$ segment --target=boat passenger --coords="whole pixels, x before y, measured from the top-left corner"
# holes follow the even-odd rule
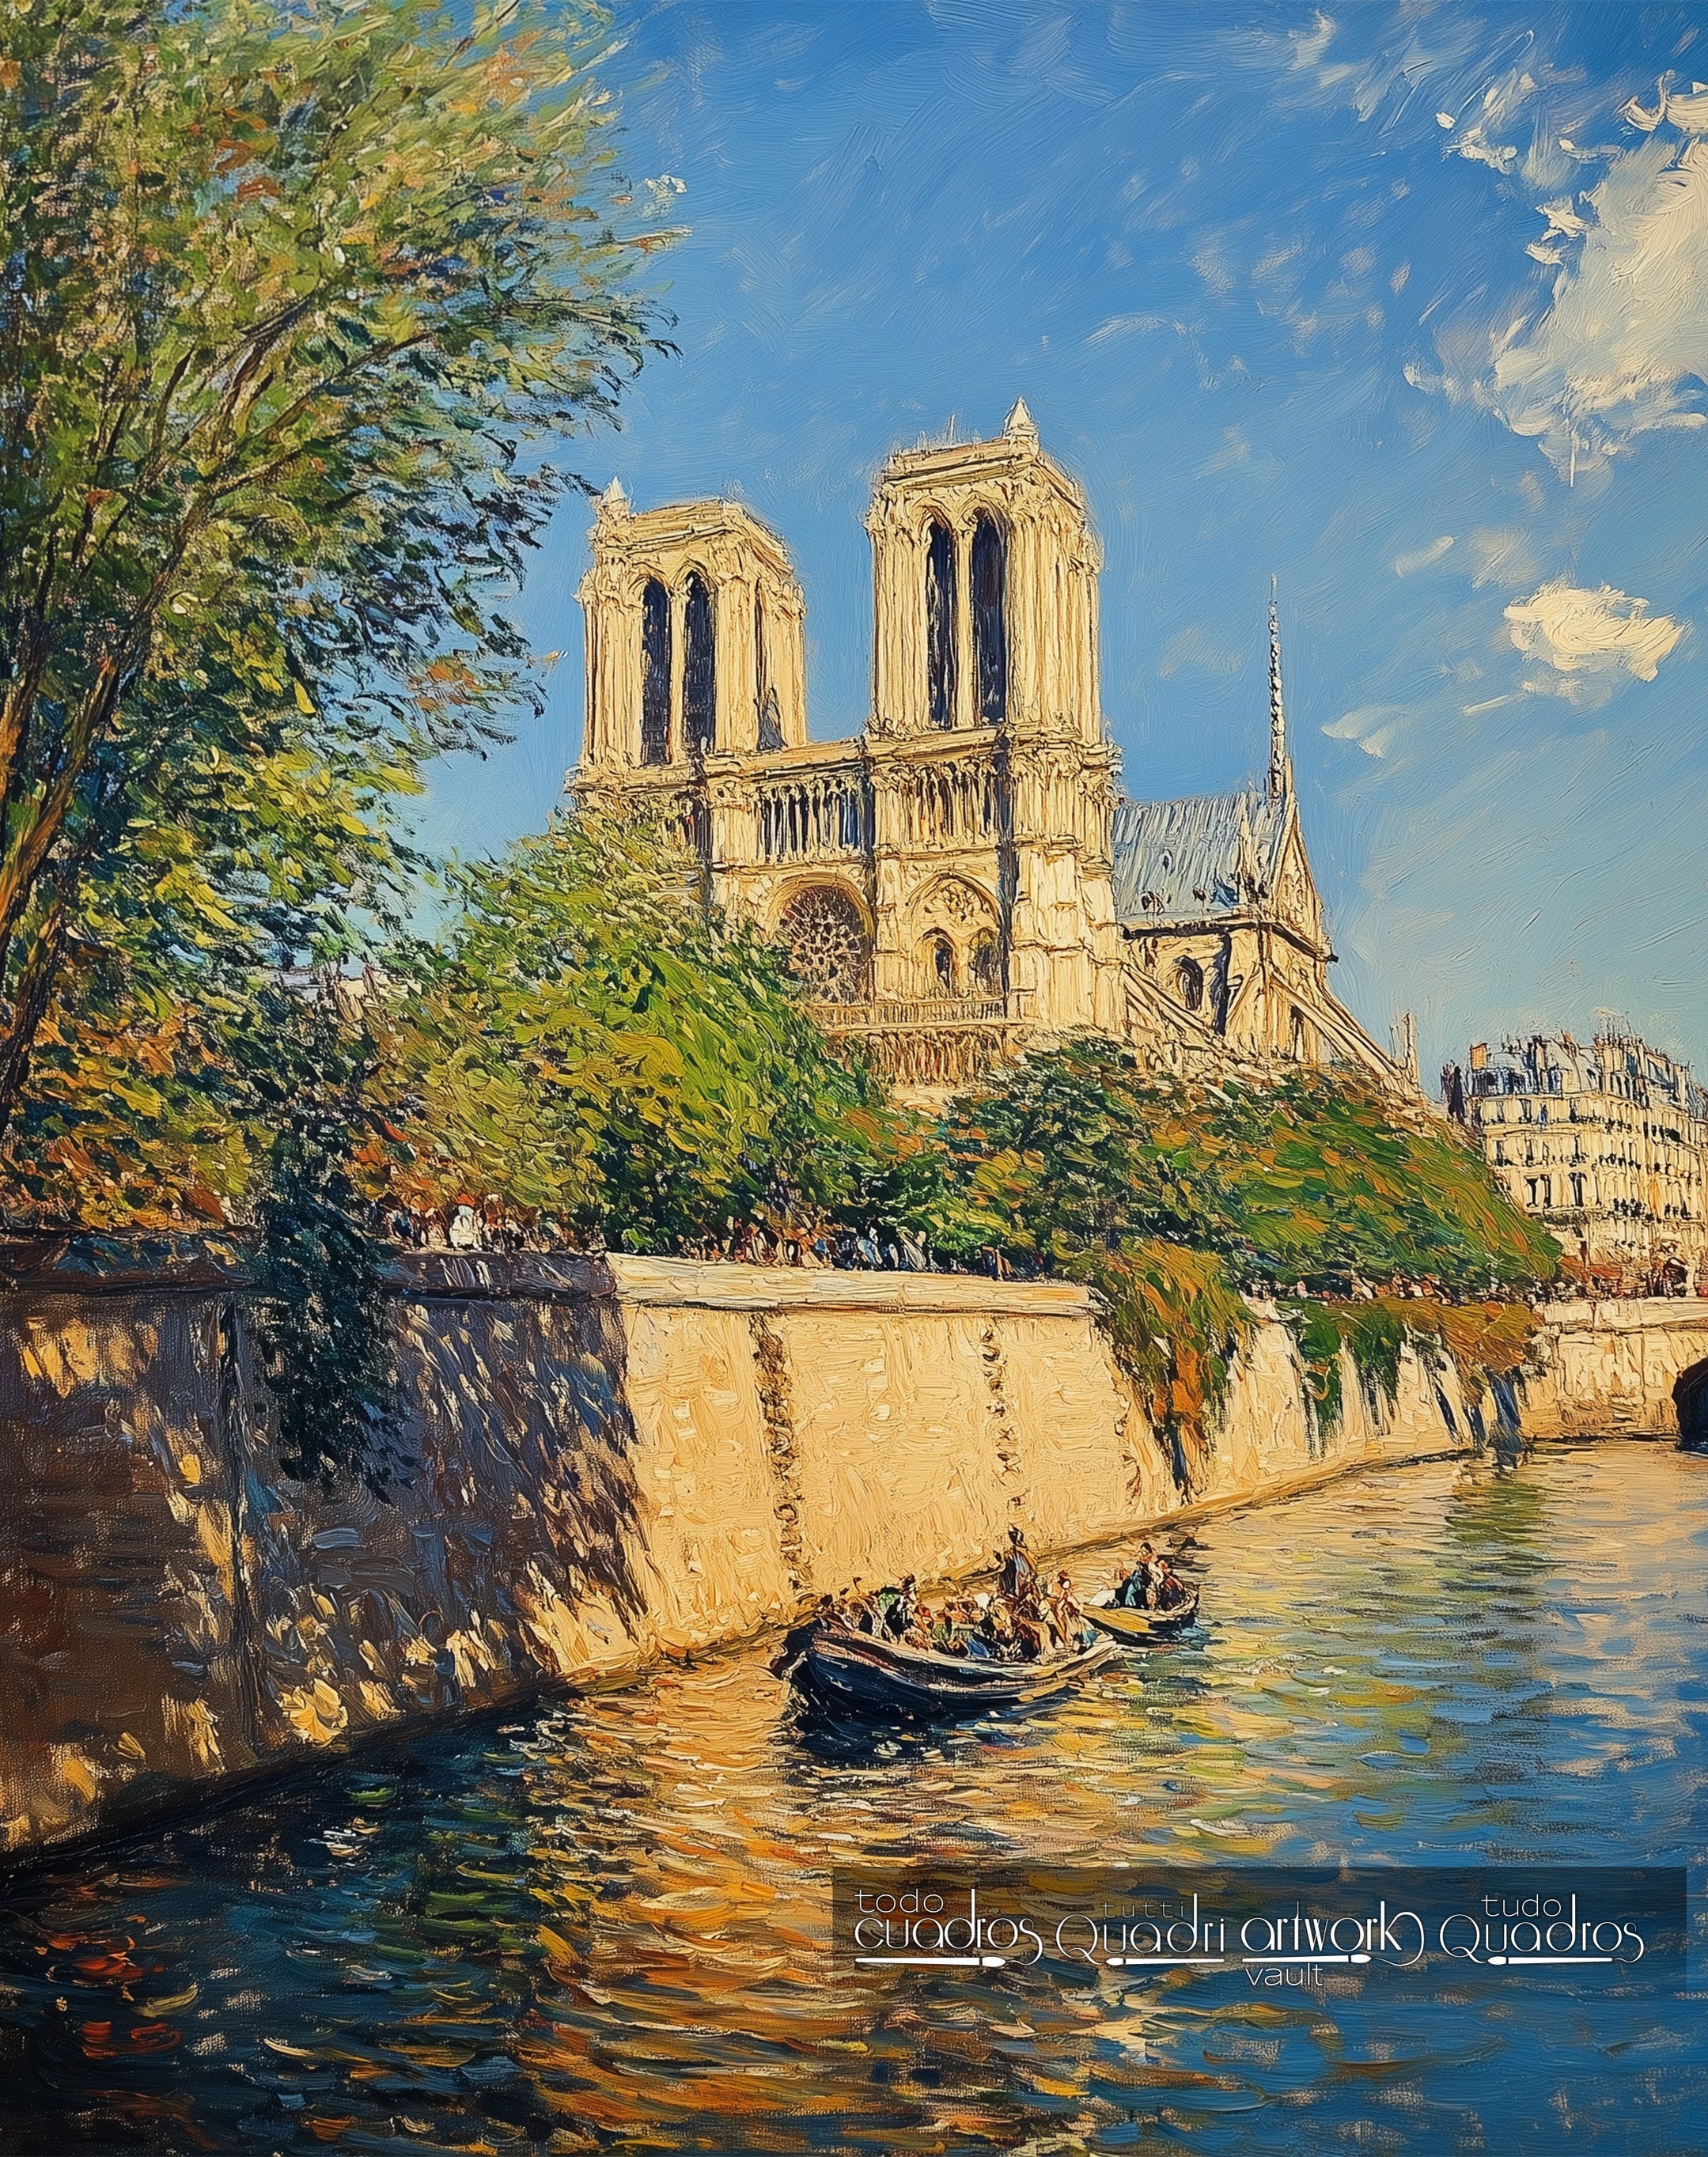
[[[1017,1648],[1016,1635],[1008,1603],[1000,1597],[989,1601],[984,1611],[978,1632],[993,1660],[1016,1660]]]
[[[1158,1562],[1153,1545],[1147,1542],[1141,1544],[1129,1590],[1131,1599],[1125,1607],[1138,1609],[1153,1608]]]
[[[1036,1568],[1026,1545],[1023,1531],[1017,1525],[1009,1529],[1009,1548],[1007,1556],[1001,1557],[998,1593],[1011,1599],[1017,1599],[1036,1581]]]
[[[1165,1556],[1158,1560],[1154,1569],[1153,1607],[1160,1612],[1178,1609],[1189,1598],[1189,1590],[1174,1573],[1169,1558]]]
[[[983,1631],[983,1611],[988,1602],[987,1596],[976,1598],[962,1598],[956,1608],[954,1614],[954,1645],[952,1652],[973,1660],[989,1660],[990,1648]]]
[[[917,1602],[916,1577],[909,1573],[899,1586],[890,1583],[879,1592],[876,1601],[882,1630],[891,1639],[900,1640],[904,1637],[911,1621]]]
[[[1049,1603],[1050,1620],[1058,1644],[1066,1651],[1077,1651],[1084,1644],[1085,1623],[1082,1610],[1074,1594],[1069,1576],[1065,1571],[1059,1573]]]
[[[965,1650],[957,1640],[957,1605],[944,1604],[931,1619],[927,1645],[933,1652],[950,1655],[964,1654]],[[922,1605],[921,1619],[926,1614]]]

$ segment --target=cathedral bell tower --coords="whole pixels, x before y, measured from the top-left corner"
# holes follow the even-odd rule
[[[891,1000],[951,995],[1002,1000],[1006,1017],[1040,1030],[1118,1026],[1123,998],[1109,878],[1115,758],[1103,727],[1098,692],[1097,544],[1080,488],[1044,451],[1024,403],[1017,403],[995,440],[928,447],[892,456],[880,474],[868,525],[875,553],[874,704],[867,744],[873,790],[876,995]]]
[[[769,529],[739,504],[719,501],[689,502],[637,514],[615,481],[600,501],[591,537],[593,561],[578,590],[585,614],[586,686],[584,745],[575,782],[578,791],[596,790],[600,780],[653,771],[679,780],[710,758],[797,747],[806,740],[802,595],[782,544]]]

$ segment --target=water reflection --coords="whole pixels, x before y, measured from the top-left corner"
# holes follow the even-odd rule
[[[1573,2145],[1631,2152],[1688,2149],[1708,2063],[1682,2004],[1578,2000],[1566,1990],[1406,2005],[1331,1976],[1323,1991],[1221,1998],[1174,1974],[942,1975],[884,1986],[827,1972],[823,1950],[830,1869],[863,1859],[1400,1861],[1442,1852],[1632,1861],[1700,1855],[1703,1683],[1694,1672],[1707,1609],[1708,1467],[1652,1447],[1543,1451],[1509,1472],[1442,1464],[1344,1485],[1200,1527],[1199,1557],[1214,1584],[1196,1634],[1029,1717],[921,1733],[841,1735],[792,1707],[756,1650],[552,1707],[536,1717],[214,1818],[15,1896],[0,1955],[6,2067],[0,2104],[8,2149],[796,2152],[1463,2150]]]

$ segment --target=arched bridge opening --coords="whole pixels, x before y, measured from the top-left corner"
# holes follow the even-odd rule
[[[1708,1451],[1708,1358],[1687,1367],[1678,1377],[1673,1389],[1681,1449],[1694,1451]]]

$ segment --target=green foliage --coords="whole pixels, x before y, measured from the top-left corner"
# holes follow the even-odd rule
[[[259,1209],[261,1279],[255,1327],[264,1374],[277,1403],[281,1458],[287,1473],[329,1486],[357,1477],[383,1496],[390,1474],[393,1377],[384,1248],[364,1228],[367,1209],[352,1171],[359,1145],[377,1120],[365,1097],[373,1075],[373,1045],[365,1028],[329,996],[305,1000],[276,990],[262,998],[253,1015],[252,1070],[258,1110],[273,1135],[269,1182]]]
[[[1343,1073],[1294,1072],[1267,1084],[1197,1086],[1147,1073],[1129,1048],[1083,1036],[1022,1060],[953,1106],[942,1133],[953,1183],[977,1231],[1053,1264],[1076,1251],[1156,1238],[1215,1251],[1242,1280],[1342,1293],[1356,1279],[1417,1282],[1463,1294],[1530,1286],[1552,1275],[1558,1248],[1499,1192],[1477,1151],[1421,1104],[1402,1107]]]
[[[108,971],[95,1000],[112,1037],[160,1030],[167,1003],[208,1004],[217,1017],[178,1029],[173,1068],[190,1081],[219,1030],[224,969],[337,955],[364,914],[386,911],[411,867],[390,817],[427,755],[489,739],[539,693],[522,639],[503,604],[567,481],[530,447],[604,415],[647,342],[643,311],[625,289],[648,236],[616,237],[602,134],[611,111],[592,79],[600,18],[573,0],[473,10],[436,0],[199,0],[140,9],[128,0],[36,0],[0,28],[0,1128],[12,1117],[42,1027],[57,1033],[39,1145],[89,1084],[75,1068],[84,992],[67,975],[81,945],[98,944]],[[137,1009],[114,1003],[129,971]]]
[[[1366,1301],[1308,1301],[1283,1304],[1283,1313],[1298,1341],[1320,1426],[1338,1423],[1344,1408],[1340,1351],[1348,1350],[1370,1404],[1396,1399],[1403,1353],[1408,1346],[1432,1366],[1456,1371],[1463,1398],[1471,1407],[1481,1403],[1491,1377],[1517,1376],[1530,1361],[1542,1321],[1528,1303],[1490,1301],[1451,1305],[1427,1297],[1379,1298]]]
[[[749,1221],[802,1230],[869,1210],[901,1166],[902,1129],[866,1068],[839,1059],[801,1009],[797,991],[771,945],[699,903],[689,857],[658,827],[599,815],[573,815],[517,843],[501,861],[459,869],[451,881],[459,907],[437,944],[400,949],[381,1022],[393,1085],[412,1103],[407,1129],[415,1159],[390,1178],[392,1193],[420,1206],[493,1193],[516,1212],[545,1214],[586,1237],[637,1250],[672,1250]]]
[[[1396,1281],[1459,1295],[1529,1287],[1552,1274],[1557,1247],[1503,1197],[1478,1153],[1426,1109],[1398,1104],[1340,1073],[1293,1073],[1266,1084],[1191,1085],[1148,1073],[1128,1048],[1085,1036],[1023,1059],[953,1104],[942,1124],[942,1214],[962,1248],[987,1243],[1099,1287],[1111,1339],[1184,1485],[1194,1481],[1226,1392],[1232,1357],[1250,1323],[1236,1283],[1272,1291],[1285,1284],[1341,1295],[1355,1280]],[[1287,1305],[1320,1425],[1337,1423],[1342,1412],[1341,1348],[1349,1346],[1366,1391],[1393,1398],[1405,1341],[1452,1356],[1473,1398],[1487,1369],[1510,1367],[1511,1341],[1531,1320],[1527,1307],[1490,1305],[1489,1318],[1424,1299],[1291,1303]]]
[[[1396,1400],[1405,1346],[1427,1345],[1437,1336],[1430,1320],[1435,1306],[1422,1303],[1381,1299],[1355,1302],[1294,1301],[1282,1305],[1283,1314],[1295,1333],[1320,1429],[1338,1424],[1343,1410],[1342,1351],[1349,1351],[1365,1396],[1372,1406]]]
[[[1213,1452],[1215,1431],[1231,1384],[1235,1357],[1251,1331],[1253,1316],[1219,1259],[1210,1254],[1156,1240],[1130,1247],[1091,1253],[1070,1270],[1098,1290],[1104,1325],[1117,1361],[1135,1387],[1152,1429],[1162,1441],[1178,1486],[1189,1494]]]

